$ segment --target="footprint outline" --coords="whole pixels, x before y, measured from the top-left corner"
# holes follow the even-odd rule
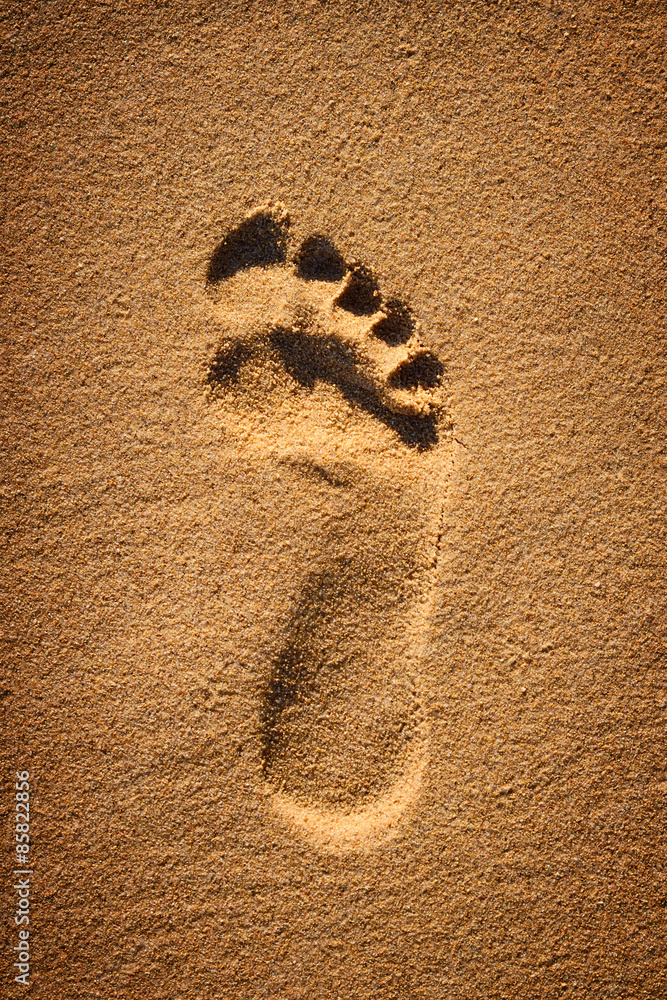
[[[239,386],[244,367],[258,357],[280,366],[304,389],[311,389],[321,380],[338,389],[350,406],[365,410],[394,432],[403,445],[418,452],[430,452],[438,443],[438,432],[448,424],[442,396],[443,365],[421,342],[419,325],[408,305],[396,298],[384,299],[376,280],[367,265],[346,261],[328,238],[317,233],[305,239],[294,254],[289,254],[289,217],[282,204],[270,203],[255,210],[213,250],[207,275],[207,288],[213,300],[218,286],[237,274],[258,268],[268,274],[277,268],[307,289],[317,287],[317,295],[295,293],[285,308],[251,327],[240,324],[218,345],[208,367],[208,387],[213,399]],[[391,785],[371,799],[348,809],[330,808],[324,801],[309,805],[267,780],[273,812],[326,850],[357,849],[377,843],[393,835],[409,806],[419,795],[428,756],[429,726],[423,713],[402,756],[399,775]],[[431,616],[445,498],[443,494],[426,583],[419,611],[412,616],[423,618],[422,643],[415,647],[406,674],[413,684],[411,665],[415,673],[426,648],[428,622]],[[266,745],[271,739],[265,700],[260,732]],[[329,295],[322,294],[321,285],[336,286]],[[455,458],[452,436],[449,459]],[[266,690],[277,683],[272,674]]]

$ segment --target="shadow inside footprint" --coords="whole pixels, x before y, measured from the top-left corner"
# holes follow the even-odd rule
[[[357,316],[371,315],[379,310],[382,304],[382,300],[377,282],[370,269],[363,265],[352,265],[349,283],[338,298],[337,305],[341,308]]]
[[[315,281],[340,282],[347,271],[347,267],[343,258],[332,242],[325,237],[318,235],[314,235],[303,242],[296,256],[297,275],[307,281]]]
[[[225,237],[215,250],[211,257],[207,274],[207,283],[214,284],[232,276],[239,271],[256,266],[264,267],[284,263],[287,256],[287,238],[285,226],[269,212],[259,212],[243,222]]]
[[[247,344],[234,342],[220,347],[209,366],[207,381],[210,386],[222,389],[238,383],[243,364],[250,360],[252,356],[252,352]]]
[[[285,370],[304,388],[312,389],[318,380],[336,385],[348,402],[359,407],[379,420],[394,431],[407,446],[421,450],[433,448],[438,442],[437,421],[435,414],[424,416],[411,416],[394,412],[382,403],[375,392],[357,384],[349,372],[354,365],[354,353],[337,339],[277,329],[271,333],[271,343],[277,350]],[[443,370],[437,359],[433,358],[434,363]]]
[[[422,712],[409,678],[387,675],[373,663],[373,633],[382,629],[397,603],[387,596],[383,605],[378,601],[377,584],[382,575],[381,569],[348,564],[340,559],[307,582],[287,630],[285,644],[274,661],[261,708],[260,719],[262,765],[265,778],[298,800],[316,800],[329,806],[353,808],[391,787],[401,758],[414,736]],[[359,612],[364,608],[365,620],[360,625]]]
[[[399,367],[389,380],[390,384],[399,389],[434,388],[440,384],[444,371],[444,366],[432,353],[422,354],[410,361]]]
[[[350,379],[349,369],[353,364],[353,357],[338,340],[277,329],[270,334],[269,350],[273,349],[286,372],[303,388],[313,390],[318,380],[337,386],[348,402],[373,416],[396,433],[405,445],[420,451],[431,450],[438,442],[438,421],[436,415],[414,416],[396,413],[382,403],[375,392],[358,385]],[[247,345],[226,343],[217,351],[209,366],[207,381],[212,390],[221,392],[238,384],[242,376],[242,368],[263,345],[253,344],[253,351]],[[405,372],[401,377],[412,384],[417,376],[412,372]],[[435,357],[430,370],[441,373],[442,367]]]
[[[387,301],[385,305],[386,317],[374,326],[374,335],[390,346],[397,346],[407,342],[416,331],[416,323],[412,312],[408,306],[399,299],[393,298]]]

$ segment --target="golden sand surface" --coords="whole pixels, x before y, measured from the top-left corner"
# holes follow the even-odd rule
[[[660,2],[336,2],[55,3],[0,4],[2,69],[3,715],[3,996],[35,999],[534,1000],[658,1000],[666,995],[665,658],[665,48],[667,8]],[[30,770],[30,987],[14,983],[14,775]]]

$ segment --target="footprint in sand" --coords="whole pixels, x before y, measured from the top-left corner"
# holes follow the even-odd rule
[[[409,308],[396,298],[385,299],[368,267],[344,260],[328,239],[314,235],[292,250],[289,219],[282,205],[271,204],[257,210],[219,244],[210,261],[207,279],[215,321],[224,332],[208,367],[209,394],[228,433],[236,435],[243,452],[285,470],[294,504],[291,532],[312,539],[302,565],[295,565],[295,597],[281,624],[280,640],[267,667],[258,716],[259,761],[275,814],[322,846],[332,849],[359,848],[391,835],[419,792],[428,752],[428,729],[420,692],[420,673],[431,610],[443,508],[454,456],[452,438],[442,399],[442,364],[420,341],[418,324]]]

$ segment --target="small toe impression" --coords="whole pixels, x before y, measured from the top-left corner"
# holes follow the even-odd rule
[[[417,324],[409,307],[398,299],[393,298],[387,301],[383,307],[387,315],[374,325],[373,330],[374,335],[390,346],[396,346],[406,343],[416,331]]]
[[[296,256],[297,275],[307,281],[317,281],[340,282],[345,275],[347,268],[342,257],[332,242],[325,237],[318,235],[314,235],[303,242]]]
[[[290,223],[287,214],[279,205],[259,209],[225,237],[215,250],[211,258],[207,274],[207,283],[215,284],[233,275],[238,271],[258,266],[263,267],[284,263],[287,257],[287,230]]]
[[[242,367],[251,357],[252,353],[249,346],[243,343],[232,343],[221,344],[209,366],[207,381],[212,388],[227,388],[238,383]]]
[[[377,282],[370,269],[363,265],[357,264],[352,266],[344,288],[336,300],[336,306],[358,316],[371,315],[377,312],[381,307],[382,301]]]
[[[388,383],[392,388],[404,390],[429,389],[435,389],[440,385],[445,368],[436,356],[425,350],[415,357],[399,366],[388,378]]]

